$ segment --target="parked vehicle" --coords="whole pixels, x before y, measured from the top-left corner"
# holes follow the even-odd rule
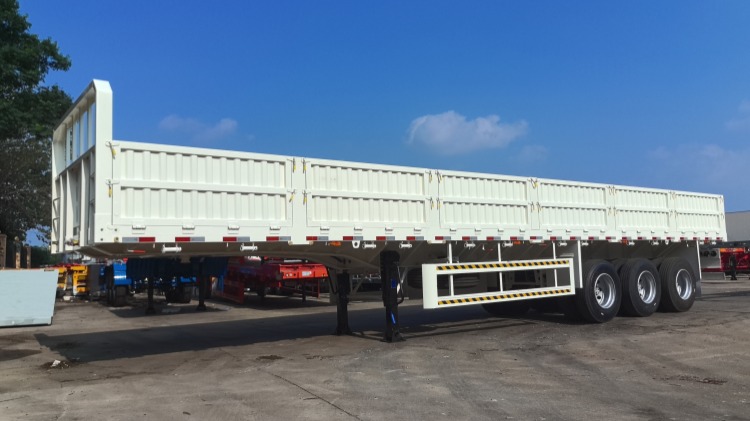
[[[593,322],[607,322],[621,311],[632,316],[648,316],[656,310],[688,311],[700,289],[699,246],[725,240],[724,201],[720,195],[582,182],[394,166],[123,141],[112,137],[112,90],[107,82],[94,80],[55,129],[52,145],[52,250],[58,253],[74,251],[91,256],[128,257],[128,274],[134,261],[151,267],[148,278],[159,271],[149,261],[171,259],[190,266],[190,276],[214,276],[227,266],[230,255],[296,258],[317,262],[327,267],[334,282],[379,271],[387,314],[388,341],[397,334],[397,292],[405,289],[409,297],[420,296],[427,310],[477,304],[495,314],[522,313],[532,305],[543,309],[551,297],[564,313]]]
[[[60,298],[66,295],[80,297],[85,297],[89,295],[90,291],[87,278],[88,278],[89,268],[86,264],[75,264],[65,263],[56,265],[58,272],[58,276],[56,297]]]
[[[736,264],[736,274],[750,274],[750,251],[745,247],[707,247],[702,249],[700,254],[701,258],[701,265],[703,273],[722,273],[725,275],[731,275],[731,256],[734,256]]]
[[[230,258],[228,265],[227,272],[215,289],[216,296],[240,303],[244,302],[245,292],[254,292],[262,299],[269,295],[300,295],[304,301],[310,295],[320,298],[321,288],[325,288],[328,278],[327,269],[322,265],[297,259],[287,259],[279,258],[265,259],[255,256]]]

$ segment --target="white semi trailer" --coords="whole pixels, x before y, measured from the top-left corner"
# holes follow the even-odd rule
[[[723,197],[718,195],[593,183],[416,168],[123,141],[113,139],[113,97],[109,82],[94,80],[56,127],[52,145],[52,252],[79,252],[93,257],[143,259],[175,259],[198,262],[202,259],[243,255],[298,257],[325,263],[333,275],[346,276],[380,270],[386,289],[404,287],[409,295],[421,293],[425,309],[481,304],[492,313],[522,312],[532,305],[554,301],[567,313],[594,322],[607,322],[621,310],[629,315],[648,316],[658,308],[670,311],[688,311],[700,289],[699,245],[726,239]]]

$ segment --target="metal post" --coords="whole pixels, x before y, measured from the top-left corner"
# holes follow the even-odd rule
[[[0,234],[0,269],[4,269],[6,266],[6,259],[7,235],[5,234]]]
[[[449,275],[449,293],[450,297],[455,295],[454,286],[454,279],[453,275]],[[452,264],[453,262],[452,243],[448,241],[448,264]]]
[[[26,254],[26,268],[29,269],[32,267],[31,264],[31,256],[32,258],[31,246],[27,245],[25,246]]]
[[[352,332],[349,325],[348,312],[349,295],[351,291],[350,275],[347,271],[336,275],[337,293],[338,300],[337,301],[337,325],[335,333],[338,336],[343,334],[352,335]]]
[[[151,315],[156,313],[154,306],[153,298],[154,294],[154,278],[151,276],[145,279],[147,280],[147,292],[148,302],[146,310],[146,315]]]
[[[384,334],[384,341],[389,342],[405,340],[400,333],[399,327],[398,304],[399,272],[398,274],[399,254],[394,251],[383,251],[380,256],[381,283],[383,292],[383,300],[386,312],[386,330]]]
[[[15,269],[21,269],[21,251],[22,243],[20,242],[19,237],[16,236],[14,242],[14,263]]]
[[[205,298],[206,282],[207,276],[201,274],[198,278],[199,303],[195,311],[206,311]]]

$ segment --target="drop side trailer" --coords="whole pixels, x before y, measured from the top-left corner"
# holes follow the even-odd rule
[[[327,266],[340,298],[339,332],[348,332],[346,313],[347,285],[352,276],[380,272],[387,317],[385,340],[398,338],[398,292],[422,299],[426,310],[478,304],[494,314],[520,313],[532,306],[543,308],[552,302],[566,314],[594,322],[607,322],[619,312],[646,317],[659,308],[670,311],[688,311],[700,289],[699,245],[726,239],[723,197],[719,195],[617,185],[396,166],[124,141],[113,138],[113,94],[108,82],[94,80],[55,129],[52,146],[52,252],[79,252],[93,257],[128,258],[128,262],[174,259],[192,266],[199,280],[224,274],[229,257],[251,255],[306,259]]]

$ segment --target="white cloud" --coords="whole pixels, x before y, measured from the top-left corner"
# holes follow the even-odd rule
[[[162,119],[158,127],[163,130],[187,134],[191,139],[193,143],[206,143],[213,142],[231,135],[236,132],[238,125],[237,121],[229,118],[223,118],[213,125],[206,124],[198,120],[190,118],[185,118],[172,114]]]
[[[479,150],[505,147],[515,139],[526,134],[528,129],[528,124],[524,121],[513,123],[501,123],[499,116],[495,115],[468,120],[463,116],[452,110],[441,114],[427,115],[417,118],[412,121],[408,130],[408,143],[422,145],[440,154],[447,155],[464,154]]]
[[[731,119],[725,123],[726,128],[731,131],[750,131],[750,100],[743,100],[740,104],[738,108],[739,116]]]

